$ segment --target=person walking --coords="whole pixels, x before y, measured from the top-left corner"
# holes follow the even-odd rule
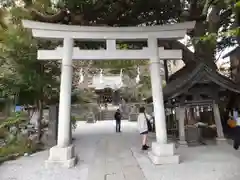
[[[233,146],[235,150],[238,150],[240,145],[240,123],[239,110],[237,110],[239,109],[235,110],[233,115],[234,115],[235,124],[234,133],[234,142]]]
[[[145,114],[145,109],[144,107],[140,107],[139,110],[139,114],[137,119],[138,123],[138,127],[140,134],[142,137],[142,150],[146,150],[150,148],[149,147],[147,144],[147,137],[149,129],[148,125],[151,118],[151,116],[146,113]]]
[[[116,132],[121,132],[121,120],[122,116],[120,111],[118,108],[114,116],[115,117],[116,125]]]
[[[236,150],[238,150],[240,145],[240,122],[239,111],[236,107],[236,109],[234,109],[233,114],[232,118],[231,116],[227,123],[230,128],[232,129],[233,133],[233,148]]]
[[[234,142],[233,146],[235,150],[238,150],[240,145],[240,118],[239,116],[236,120],[236,126],[234,130]]]

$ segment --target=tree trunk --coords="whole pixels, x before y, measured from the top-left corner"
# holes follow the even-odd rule
[[[43,108],[42,101],[40,100],[37,101],[37,106],[36,111],[40,113],[37,114],[39,115],[37,119],[38,124],[37,129],[37,135],[38,143],[42,142],[41,141],[41,138],[43,133],[42,130],[42,122],[43,112]]]
[[[196,1],[191,4],[190,16],[194,17],[197,19],[195,27],[193,32],[191,35],[193,40],[193,44],[195,51],[194,53],[196,61],[200,61],[206,64],[213,69],[216,69],[215,58],[216,43],[216,39],[214,36],[218,31],[220,26],[220,22],[221,20],[219,16],[221,8],[221,4],[220,2],[213,5],[211,1],[206,0],[205,3],[204,7],[199,6],[196,2]],[[208,33],[208,37],[201,39],[202,38],[207,34],[205,33]],[[210,7],[211,7],[211,11],[208,13]]]
[[[216,69],[215,60],[215,51],[216,45],[214,40],[213,39],[209,39],[201,40],[200,38],[204,37],[204,36],[206,32],[206,25],[204,21],[199,21],[201,22],[196,22],[196,25],[194,30],[193,45],[195,50],[194,54],[194,58],[195,58],[197,62],[202,62],[206,64],[210,67],[214,69]],[[211,22],[208,23],[211,24]]]

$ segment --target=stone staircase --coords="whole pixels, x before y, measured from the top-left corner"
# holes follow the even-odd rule
[[[119,109],[119,106],[115,106],[110,104],[109,103],[107,108],[102,108],[101,111],[100,119],[98,120],[114,120],[114,115],[117,109]],[[122,119],[128,119],[128,115],[124,114],[121,115],[123,116]]]
[[[116,111],[114,110],[104,110],[101,112],[101,116],[99,117],[102,117],[98,120],[104,120],[102,121],[107,120],[115,120],[114,117]],[[128,119],[128,115],[124,114],[122,114],[122,119],[124,120]]]
[[[101,120],[114,120],[114,115],[116,111],[114,110],[103,110],[101,113]]]

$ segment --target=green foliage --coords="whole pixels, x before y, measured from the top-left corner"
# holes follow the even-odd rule
[[[25,124],[26,124],[30,121],[25,117],[27,117],[26,113],[22,112],[17,112],[19,113],[15,113],[1,124],[0,127],[0,139],[4,139],[6,144],[2,147],[0,149],[0,163],[4,162],[4,161],[16,159],[16,158],[25,154],[26,153],[33,153],[42,149],[41,145],[37,144],[31,140],[27,137],[20,134],[20,132],[19,125],[24,123]],[[15,132],[11,132],[9,131],[10,127],[16,127],[17,129],[16,134]]]
[[[3,34],[1,49],[0,53],[3,58],[1,63],[3,64],[1,67],[1,73],[0,80],[1,88],[10,95],[10,94],[14,94],[18,92],[20,86],[24,87],[28,89],[28,85],[34,81],[32,77],[36,74],[30,69],[34,68],[34,58],[36,61],[36,46],[30,42],[29,43],[30,36],[27,36],[27,32],[22,30],[13,28],[14,29],[10,29]]]
[[[20,95],[22,105],[23,104],[34,104],[38,99],[42,99],[48,101],[58,93],[59,83],[57,79],[60,73],[59,64],[56,62],[41,62],[37,60],[37,42],[33,40],[30,33],[19,26],[15,27],[9,27],[9,29],[1,34],[0,55],[1,57],[0,62],[2,65],[0,68],[0,89],[5,92],[6,96],[13,96]]]
[[[9,128],[13,126],[17,126],[22,123],[27,122],[29,120],[25,113],[21,112],[16,112],[18,113],[15,113],[11,116],[6,119],[1,125],[0,123],[0,129],[4,128],[3,129]]]
[[[9,128],[9,127],[13,126],[17,125],[16,126],[24,122],[25,120],[26,119],[18,118],[8,118],[5,122],[0,125],[0,129],[3,128]]]
[[[234,7],[236,12],[239,13],[240,13],[240,0],[238,3],[237,1]]]
[[[217,34],[215,33],[211,33],[209,34],[208,34],[200,38],[200,40],[206,43],[206,42],[210,45],[214,45],[215,47],[217,40],[216,42]]]
[[[5,128],[0,128],[0,139],[5,139],[8,133],[7,129]]]
[[[87,24],[100,24],[121,26],[134,25],[138,25],[143,23],[150,24],[158,24],[169,23],[169,19],[174,19],[178,18],[181,12],[181,1],[177,0],[160,1],[152,0],[145,1],[145,0],[124,1],[108,0],[98,0],[94,1],[90,0],[61,0],[59,3],[59,8],[65,8],[69,10],[71,14],[84,14],[84,22]],[[75,24],[80,22],[78,21],[73,21],[76,19],[71,19],[71,23]]]
[[[10,11],[11,17],[10,19],[12,22],[13,23],[20,26],[21,24],[21,20],[24,19],[32,19],[31,15],[25,10],[21,7],[14,7],[16,8],[11,8]]]
[[[93,91],[89,90],[83,90],[75,89],[72,94],[72,103],[75,104],[73,103],[77,104],[75,103],[83,104],[87,103],[96,102],[97,98],[96,94]]]
[[[77,127],[77,120],[75,116],[71,116],[71,119],[72,129],[74,129],[74,131]]]
[[[27,146],[19,144],[20,143],[15,143],[17,144],[13,144],[5,146],[0,149],[0,158],[2,157],[6,157],[10,155],[14,155],[16,156],[23,155],[24,153],[29,151],[29,148]]]
[[[9,160],[13,160],[20,156],[22,156],[26,153],[31,154],[29,153],[33,153],[42,149],[43,148],[39,145],[34,143],[29,140],[25,139],[20,139],[22,140],[15,141],[14,143],[8,144],[5,146],[0,148],[0,163],[4,163],[2,162]]]
[[[56,6],[51,0],[24,0],[25,4],[25,8],[14,5],[13,1],[8,1],[10,19],[14,26],[9,26],[8,30],[0,34],[1,45],[0,60],[1,67],[0,78],[0,89],[6,92],[6,96],[19,96],[19,101],[23,104],[32,104],[37,100],[41,99],[46,103],[58,100],[59,88],[59,83],[58,79],[60,71],[59,64],[53,61],[49,62],[40,62],[36,60],[36,52],[37,48],[54,48],[55,43],[49,43],[45,41],[37,41],[32,40],[31,35],[21,27],[20,20],[23,18],[49,22],[82,25],[95,25],[120,26],[129,26],[165,24],[182,21],[182,16],[180,16],[184,10],[184,1],[176,0],[161,0],[163,1],[149,0],[118,1],[112,0],[59,0]],[[240,3],[235,0],[230,0],[224,1],[220,0],[210,1],[204,0],[194,1],[186,0],[190,4],[188,14],[195,15],[187,20],[203,20],[202,26],[206,27],[203,33],[193,35],[194,44],[200,44],[211,49],[209,52],[214,53],[216,48],[223,49],[235,43],[233,36],[239,34],[239,30],[229,30],[229,26],[233,18],[233,8],[238,9]],[[111,69],[111,73],[118,74],[121,69],[133,79],[136,75],[136,71],[132,70],[138,65],[147,65],[146,61],[139,62],[133,61],[120,60],[118,61],[96,61],[92,63],[90,68],[106,68]],[[215,33],[208,33],[211,32],[207,26],[211,24],[204,17],[212,5],[217,6],[221,9],[219,26],[222,30]],[[63,17],[60,15],[58,20],[54,20],[56,16],[52,17],[48,16],[40,16],[31,12],[32,7],[43,15],[51,15],[63,10],[69,13]],[[82,43],[84,47],[95,49],[100,47],[99,43],[93,42],[89,43]],[[142,81],[142,86],[137,88],[140,92],[144,92],[149,86],[148,81]],[[82,101],[88,101],[92,98],[85,98],[85,93],[79,93],[78,98]],[[126,49],[131,46],[124,42],[120,45],[120,49]]]
[[[33,105],[40,100],[46,103],[58,100],[59,82],[58,78],[60,74],[60,67],[58,62],[53,61],[49,62],[49,61],[42,62],[37,60],[37,48],[51,47],[48,41],[44,41],[34,40],[30,32],[22,27],[21,20],[24,19],[32,19],[32,12],[27,9],[29,7],[34,8],[40,12],[47,12],[51,6],[51,0],[38,0],[34,1],[30,0],[25,1],[25,8],[21,5],[17,4],[13,1],[8,1],[2,2],[7,8],[4,9],[5,13],[3,18],[8,19],[7,28],[6,30],[0,32],[0,90],[4,92],[6,97],[19,97],[18,99],[20,104],[29,104]],[[52,8],[53,12],[57,12]]]

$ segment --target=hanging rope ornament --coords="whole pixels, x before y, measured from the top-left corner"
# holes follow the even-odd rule
[[[198,105],[196,108],[196,116],[199,117],[200,116],[199,107]]]
[[[103,71],[104,70],[100,69],[99,82],[102,83],[103,83]]]
[[[123,75],[123,69],[121,69],[120,72],[120,76],[122,79]]]
[[[79,84],[81,84],[84,80],[83,69],[81,67],[79,75]]]
[[[207,110],[208,112],[212,111],[212,109],[210,105],[209,105]]]
[[[120,71],[120,75],[121,87],[123,84],[123,69],[121,69]]]
[[[140,68],[138,66],[137,71],[136,83],[138,84],[140,81]]]

